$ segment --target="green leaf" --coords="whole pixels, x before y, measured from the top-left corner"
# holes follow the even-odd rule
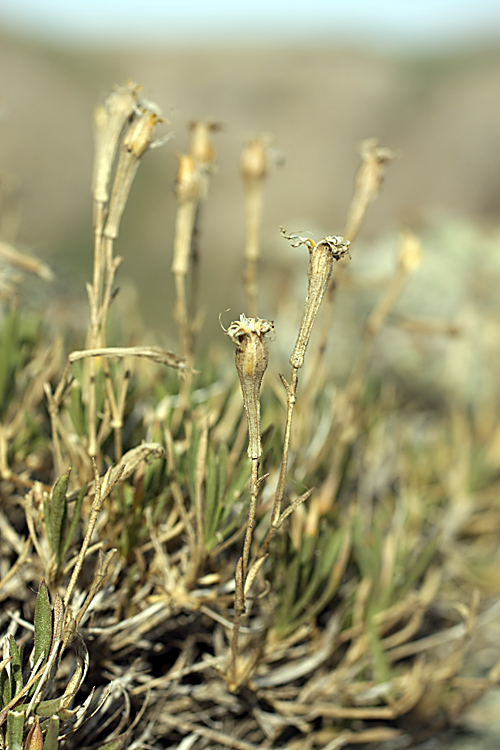
[[[12,690],[12,698],[19,694],[23,687],[21,654],[12,635],[11,634],[9,641],[9,645],[11,660]]]
[[[33,664],[35,666],[43,654],[42,666],[46,663],[50,648],[52,637],[52,612],[48,590],[43,578],[40,583],[35,610],[34,621],[34,641]],[[34,694],[37,682],[30,691],[30,695]]]
[[[50,498],[46,497],[43,502],[44,520],[47,539],[51,553],[53,553],[53,544],[51,530],[51,513]]]
[[[10,701],[12,697],[11,690],[11,681],[8,673],[5,667],[0,671],[0,710],[2,710]]]
[[[58,716],[58,718],[64,721],[74,715],[77,709],[71,710],[63,707],[64,697],[59,697],[59,698],[43,701],[42,701],[35,706],[34,711],[37,716],[43,717]]]
[[[85,412],[85,408],[82,399],[82,389],[81,385],[83,377],[83,369],[80,362],[73,363],[73,372],[75,380],[75,386],[70,389],[69,397],[67,400],[69,414],[73,423],[76,432],[79,436],[85,434],[86,423]]]
[[[12,376],[15,371],[18,360],[18,347],[15,345],[19,337],[19,315],[17,309],[13,306],[3,320],[3,324],[0,339],[0,414],[7,401],[7,397]]]
[[[227,481],[227,471],[228,451],[227,447],[224,443],[220,448],[218,454],[217,501],[217,507],[220,513],[222,513],[224,507]]]
[[[196,475],[196,461],[198,449],[199,437],[199,429],[195,421],[192,426],[192,433],[187,458],[187,465],[188,465],[186,478],[192,507],[195,507],[195,497]]]
[[[81,514],[81,509],[87,489],[87,485],[84,485],[81,489],[76,500],[70,525],[64,543],[61,554],[61,566],[63,563],[79,523]]]
[[[209,553],[216,541],[215,537],[217,513],[216,498],[217,474],[216,458],[212,450],[209,449],[207,459],[207,473],[205,493],[204,524],[204,529],[205,547]]]
[[[15,750],[22,748],[23,731],[24,727],[25,715],[24,713],[16,710],[12,710],[8,712],[7,721],[7,748],[10,750]]]
[[[67,499],[66,497],[70,478],[71,468],[67,468],[69,469],[62,475],[53,488],[49,502],[50,512],[49,518],[51,551],[56,557],[59,566],[63,546],[63,537],[66,524],[67,512]]]
[[[284,583],[280,598],[281,602],[279,621],[284,624],[290,621],[290,612],[296,598],[297,587],[300,570],[300,560],[299,555],[295,553],[288,565],[282,571],[282,576],[284,579]]]
[[[323,550],[319,549],[319,556],[312,556],[317,562],[308,585],[303,594],[299,597],[290,610],[290,620],[296,619],[300,614],[312,601],[321,585],[330,575],[340,548],[341,542],[343,538],[343,532],[339,529],[328,541],[327,549]],[[328,537],[332,533],[329,530]]]
[[[431,563],[435,555],[439,542],[439,537],[436,533],[425,545],[415,561],[408,568],[408,574],[401,589],[398,593],[401,598],[404,598],[409,591],[415,586],[427,570]]]
[[[376,679],[379,684],[387,682],[391,679],[391,670],[375,626],[373,622],[372,616],[370,616],[367,622],[371,656],[372,656],[374,670]]]
[[[59,725],[60,723],[59,718],[53,715],[48,722],[48,726],[43,746],[43,750],[57,750],[58,744]]]

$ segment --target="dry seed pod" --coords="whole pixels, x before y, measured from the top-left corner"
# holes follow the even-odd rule
[[[138,93],[141,87],[134,82],[128,81],[125,85],[118,87],[107,98],[103,107],[98,107],[95,112],[95,129],[96,151],[92,187],[93,197],[95,201],[106,203],[109,198],[108,188],[114,160],[120,136],[125,126],[132,118],[138,104]]]
[[[269,148],[269,139],[264,136],[259,136],[248,141],[241,155],[240,164],[241,174],[245,180],[260,180],[267,176],[270,167]]]
[[[331,277],[334,259],[336,262],[349,253],[349,241],[344,241],[342,236],[328,236],[324,238],[317,244],[310,239],[286,234],[282,226],[281,233],[287,239],[295,241],[292,246],[296,247],[302,244],[306,244],[309,250],[310,257],[307,271],[308,281],[308,288],[300,327],[295,347],[290,359],[291,366],[299,370],[303,365],[305,353],[310,337],[317,312]]]
[[[211,136],[211,134],[221,129],[220,123],[209,121],[192,121],[189,126],[192,134],[191,139],[190,153],[196,162],[201,165],[210,166],[215,162],[215,152]]]
[[[370,138],[363,141],[360,145],[360,154],[362,161],[356,177],[355,190],[346,224],[344,234],[351,242],[356,238],[369,205],[378,197],[384,175],[385,164],[397,156],[397,153],[387,148],[379,147],[377,139]]]
[[[385,163],[393,159],[397,156],[396,152],[388,148],[380,147],[376,138],[370,138],[363,141],[360,145],[360,153],[362,160],[362,165],[357,176],[357,181],[364,187],[364,191],[367,195],[370,201],[374,200],[379,193],[383,177],[383,168]]]
[[[269,355],[264,335],[274,330],[274,322],[256,318],[248,318],[242,313],[239,321],[232,322],[226,333],[237,346],[235,357],[235,362],[241,386],[244,404],[247,416],[249,437],[248,456],[252,459],[257,459],[262,455],[260,420],[260,391],[263,376],[268,364]]]
[[[155,126],[159,119],[157,114],[148,109],[142,109],[129,127],[123,140],[115,176],[107,221],[104,233],[107,238],[115,239],[118,235],[119,227],[123,212],[139,165],[140,159],[151,144],[153,137]]]

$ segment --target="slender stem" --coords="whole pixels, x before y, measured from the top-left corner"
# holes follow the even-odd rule
[[[280,474],[274,500],[271,518],[271,528],[277,524],[281,511],[281,507],[284,491],[287,468],[293,413],[296,401],[296,397],[298,384],[298,368],[293,368],[291,382],[289,385],[282,377],[287,393],[287,414],[284,438],[282,461],[280,469]]]
[[[196,541],[195,554],[193,555],[190,574],[188,577],[188,586],[195,582],[197,578],[206,554],[204,534],[204,509],[203,486],[205,475],[206,462],[208,443],[208,418],[204,417],[202,421],[196,458],[195,475],[195,489],[196,529]]]
[[[246,264],[245,275],[244,279],[248,313],[250,317],[255,317],[257,313],[257,296],[258,292],[257,279],[257,267],[260,256],[260,229],[262,209],[262,179],[248,179],[245,181],[246,197],[246,216],[247,236],[245,254]]]
[[[164,428],[165,441],[167,456],[167,464],[170,474],[170,485],[175,505],[176,505],[179,515],[183,522],[189,538],[189,544],[191,551],[191,555],[195,555],[196,537],[190,517],[186,510],[182,491],[178,479],[178,474],[175,459],[173,438],[170,430],[166,424]]]
[[[111,467],[101,481],[99,476],[96,461],[93,459],[95,493],[91,508],[87,530],[78,555],[63,602],[65,610],[68,606],[79,575],[100,513],[104,502],[118,482],[119,482],[125,469],[125,463],[115,469],[113,475]]]
[[[96,375],[97,367],[95,358],[91,358],[89,364],[89,434],[88,453],[91,458],[95,458],[97,454],[97,442],[96,438],[97,434],[96,419]]]
[[[198,302],[200,283],[200,229],[201,201],[197,203],[192,231],[190,275],[190,288],[189,299],[187,304],[188,308],[188,349],[191,354],[194,350],[195,345],[196,323],[198,310],[197,306]]]
[[[89,521],[86,533],[76,561],[66,593],[63,602],[65,609],[68,605],[82,567],[86,552],[90,542],[97,520],[99,514],[102,508],[103,500],[102,488],[96,465],[94,460],[95,484],[95,495],[92,503]]]
[[[235,575],[235,594],[234,607],[235,611],[232,637],[231,642],[231,678],[229,684],[229,688],[232,692],[236,689],[239,683],[238,676],[238,651],[239,629],[241,617],[244,611],[244,595],[243,564],[243,559],[241,556],[237,564]]]
[[[287,383],[283,376],[281,376],[284,385],[287,391],[287,414],[284,438],[282,459],[279,478],[272,509],[270,527],[263,544],[256,559],[260,559],[265,555],[280,525],[281,508],[284,492],[288,460],[293,413],[296,400],[298,381],[298,368],[293,368],[292,373],[291,384]]]
[[[179,200],[176,218],[174,245],[174,257],[172,265],[172,271],[175,281],[176,301],[174,316],[178,326],[179,334],[179,344],[181,356],[187,356],[190,350],[187,298],[185,286],[189,267],[189,261],[192,245],[197,205],[196,194],[185,200]]]
[[[232,481],[235,468],[242,451],[244,447],[248,432],[246,411],[243,411],[236,435],[232,442],[232,447],[228,457],[227,466],[227,471],[226,488],[229,488]]]
[[[103,246],[103,235],[105,216],[104,204],[94,201],[94,257],[93,280],[92,286],[88,288],[90,311],[89,329],[87,336],[87,348],[94,348],[103,345],[100,334],[100,325],[103,290],[103,273],[106,263],[106,258]],[[89,430],[88,453],[91,458],[96,457],[98,451],[97,444],[96,403],[96,385],[97,363],[93,358],[88,364],[88,408]]]
[[[178,273],[174,275],[175,280],[176,302],[174,316],[178,326],[179,334],[179,348],[181,356],[187,356],[189,349],[188,319],[187,312],[187,302],[185,286],[185,275]]]
[[[257,458],[252,459],[251,474],[250,497],[250,504],[243,551],[242,562],[243,583],[246,579],[248,570],[248,563],[253,536],[255,522],[257,502],[259,487],[258,477],[259,467],[259,462]]]

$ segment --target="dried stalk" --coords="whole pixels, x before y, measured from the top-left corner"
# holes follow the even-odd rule
[[[153,136],[156,125],[161,119],[156,106],[139,98],[140,87],[133,83],[128,83],[115,91],[95,113],[95,142],[96,146],[92,184],[94,208],[94,265],[92,285],[87,286],[90,309],[90,317],[87,341],[87,349],[103,348],[106,344],[106,321],[113,294],[114,281],[121,259],[113,256],[113,243],[118,236],[122,216],[141,158],[149,148],[158,145],[166,140],[153,142]],[[89,420],[88,453],[90,457],[98,457],[100,443],[106,434],[106,428],[97,433],[96,379],[98,374],[98,361],[92,357],[86,369],[87,393]],[[121,428],[122,420],[118,403],[123,401],[122,396],[114,397],[108,366],[105,364],[106,391],[112,416],[111,426],[114,431],[117,455],[121,455]],[[117,162],[112,191],[110,196],[110,182],[116,158]],[[120,147],[120,137],[124,136]]]
[[[242,314],[239,321],[232,322],[226,332],[236,346],[235,362],[240,382],[247,419],[249,440],[248,445],[248,456],[252,462],[250,490],[250,504],[242,557],[238,561],[235,579],[235,616],[232,643],[232,672],[230,682],[233,687],[240,683],[237,673],[238,637],[240,619],[245,607],[245,587],[248,571],[248,564],[253,536],[259,490],[265,477],[259,478],[259,459],[262,454],[261,438],[260,393],[263,377],[268,365],[269,356],[265,336],[274,330],[273,322],[261,319],[249,318]]]
[[[95,493],[91,508],[87,530],[83,541],[69,582],[63,602],[65,611],[68,606],[85,558],[86,553],[99,515],[101,511],[104,501],[109,495],[120,480],[126,466],[122,463],[121,470],[115,471],[110,467],[101,481],[95,461],[93,461],[94,469],[94,483]]]
[[[305,355],[312,331],[313,325],[326,289],[331,277],[334,261],[340,261],[349,251],[349,242],[344,241],[342,237],[328,236],[316,244],[312,240],[294,235],[287,235],[282,226],[281,233],[286,239],[293,240],[293,247],[304,244],[308,247],[310,256],[307,272],[308,278],[308,288],[304,305],[302,319],[295,346],[289,362],[292,366],[292,373],[290,385],[283,376],[280,376],[287,395],[287,414],[279,479],[272,508],[270,529],[259,553],[259,557],[267,553],[270,544],[277,530],[281,524],[280,517],[286,477],[293,413],[296,401],[299,369],[303,366]]]
[[[261,253],[260,246],[260,236],[262,217],[263,183],[269,173],[272,163],[276,160],[270,147],[272,139],[267,135],[262,135],[249,140],[243,150],[240,162],[240,169],[244,185],[245,193],[246,235],[245,255],[246,265],[244,279],[247,307],[250,317],[255,317],[257,313],[257,296],[258,292],[257,277],[257,268]]]
[[[344,236],[348,242],[352,244],[357,236],[370,205],[378,198],[383,180],[386,162],[387,163],[398,155],[390,149],[378,146],[377,139],[372,138],[362,141],[359,148],[362,161],[356,176],[355,187],[348,214],[344,231]],[[310,384],[315,393],[321,386],[321,381],[315,377],[321,367],[326,349],[333,314],[334,304],[338,291],[343,285],[347,269],[347,263],[345,258],[340,260],[337,267],[335,277],[328,289],[324,318],[314,364],[311,370],[311,377]]]

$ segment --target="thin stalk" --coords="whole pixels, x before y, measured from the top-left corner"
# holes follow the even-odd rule
[[[396,153],[387,148],[379,147],[376,139],[371,138],[363,141],[360,145],[361,164],[356,175],[355,187],[350,206],[343,235],[350,246],[356,239],[370,205],[376,200],[379,195],[384,176],[385,164],[394,158]],[[325,354],[335,303],[339,290],[344,284],[348,269],[347,258],[342,258],[337,265],[335,276],[329,286],[319,343],[311,373],[310,381],[308,385],[312,386],[311,395],[320,387],[320,383],[316,380],[315,375],[320,369]]]
[[[283,376],[280,376],[287,394],[287,414],[279,479],[274,498],[269,531],[257,556],[257,561],[266,555],[270,544],[281,523],[281,510],[286,478],[293,414],[296,401],[299,369],[303,366],[306,352],[316,317],[325,292],[331,277],[334,261],[338,261],[348,253],[349,243],[344,241],[342,237],[332,236],[325,237],[317,244],[310,239],[293,235],[287,235],[283,227],[281,227],[282,236],[289,240],[293,240],[293,246],[306,245],[309,251],[309,262],[307,271],[308,286],[301,323],[294,349],[290,358],[292,373],[290,385]]]
[[[268,135],[261,135],[249,140],[242,151],[240,166],[245,192],[246,235],[245,256],[246,265],[244,276],[244,284],[247,301],[247,308],[251,317],[255,317],[257,312],[257,297],[258,293],[257,268],[261,253],[261,233],[263,194],[263,183],[269,172],[272,165],[278,161],[276,152],[271,149],[272,138]]]
[[[203,485],[205,473],[208,443],[208,417],[203,417],[201,427],[197,453],[196,457],[195,476],[195,498],[196,520],[196,542],[195,553],[192,561],[191,572],[188,578],[188,586],[196,581],[198,575],[206,554],[204,534],[204,516]]]
[[[181,356],[187,357],[190,353],[190,337],[188,319],[188,312],[186,288],[186,280],[188,272],[190,252],[196,212],[196,198],[194,197],[179,203],[176,218],[174,246],[174,261],[172,265],[172,271],[175,283],[176,302],[174,312],[174,318],[177,322],[179,334],[179,348]]]
[[[63,602],[64,610],[68,606],[85,558],[86,553],[100,513],[104,502],[120,479],[125,469],[125,464],[123,464],[111,479],[112,467],[108,470],[102,481],[98,474],[97,465],[94,459],[93,463],[94,471],[94,481],[95,493],[91,508],[87,530],[78,555],[66,592]]]
[[[190,253],[191,263],[191,289],[189,307],[190,329],[190,342],[191,352],[194,348],[195,322],[197,318],[197,306],[199,286],[200,262],[199,240],[200,234],[199,228],[200,224],[201,208],[208,195],[211,176],[214,172],[215,152],[212,136],[213,132],[220,129],[219,123],[211,121],[192,121],[189,126],[191,132],[190,147],[190,155],[197,169],[199,183],[195,215],[193,225]]]
[[[247,229],[245,255],[246,265],[244,279],[245,290],[247,301],[247,308],[251,317],[256,317],[258,288],[257,279],[257,268],[260,257],[260,228],[262,212],[262,181],[259,179],[245,179],[245,197],[246,223]]]
[[[285,486],[292,425],[293,414],[296,401],[298,382],[298,368],[293,367],[290,385],[283,376],[280,376],[287,394],[287,412],[283,445],[282,458],[279,477],[272,508],[271,515],[270,527],[263,544],[258,554],[258,559],[267,554],[270,545],[280,525],[281,510]]]
[[[245,606],[248,565],[254,530],[259,490],[265,477],[259,478],[259,460],[262,454],[260,407],[260,393],[263,377],[268,364],[269,355],[265,338],[266,334],[272,332],[274,327],[272,322],[254,318],[248,318],[242,314],[239,321],[232,322],[226,333],[236,345],[235,362],[239,378],[247,418],[248,436],[248,456],[251,460],[250,505],[242,556],[238,561],[235,576],[235,615],[231,647],[232,655],[230,689],[234,689],[244,677],[238,674],[238,637],[240,622]]]
[[[260,483],[258,478],[259,468],[260,465],[258,459],[252,459],[251,472],[250,495],[250,504],[245,536],[242,559],[242,565],[243,583],[246,579],[248,570],[248,563],[253,536],[256,514],[257,502]]]

